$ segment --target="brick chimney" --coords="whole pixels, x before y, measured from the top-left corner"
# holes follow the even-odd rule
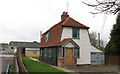
[[[67,18],[68,16],[69,18],[68,12],[63,12],[63,14],[61,16],[61,21],[65,21]]]

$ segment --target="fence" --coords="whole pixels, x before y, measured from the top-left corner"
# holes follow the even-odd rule
[[[106,56],[105,59],[105,63],[108,64],[117,64],[118,65],[119,64],[120,66],[120,56]]]
[[[22,61],[21,53],[22,47],[18,47],[17,52],[17,57],[19,69],[20,73],[23,73],[28,74],[28,72],[25,67]]]

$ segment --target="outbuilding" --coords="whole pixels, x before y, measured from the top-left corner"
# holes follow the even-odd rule
[[[39,57],[40,53],[39,43],[35,41],[33,42],[22,46],[22,52],[23,56],[28,57]]]

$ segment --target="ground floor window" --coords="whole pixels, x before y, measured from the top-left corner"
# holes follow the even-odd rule
[[[46,58],[47,54],[47,50],[46,49],[48,48],[45,48],[44,51],[44,55]]]
[[[6,49],[1,49],[4,51]]]
[[[80,48],[77,48],[77,58],[80,58]]]
[[[14,47],[11,47],[11,49],[14,49]]]
[[[42,56],[42,48],[40,51],[40,56]]]
[[[33,54],[37,54],[37,51],[33,51]]]
[[[49,56],[51,59],[51,49],[49,49]]]

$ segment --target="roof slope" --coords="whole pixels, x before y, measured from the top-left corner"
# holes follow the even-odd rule
[[[58,46],[58,45],[60,42],[61,34],[62,30],[62,26],[76,27],[85,28],[85,29],[89,29],[90,28],[76,21],[70,17],[68,17],[65,21],[61,22],[60,22],[49,29],[49,30],[42,34],[42,40],[41,38],[40,48],[45,47]],[[49,37],[47,42],[45,42],[45,36],[48,31],[49,33]]]
[[[74,42],[71,38],[67,38],[65,39],[58,44],[57,46],[62,46],[71,41],[76,47],[79,47],[79,45],[75,43],[77,42]]]
[[[85,28],[89,29],[90,28],[78,22],[70,17],[68,17],[62,24],[63,26],[67,26],[76,27]]]
[[[39,48],[40,43],[39,43],[35,41],[32,43],[26,44],[21,47],[30,48]]]

